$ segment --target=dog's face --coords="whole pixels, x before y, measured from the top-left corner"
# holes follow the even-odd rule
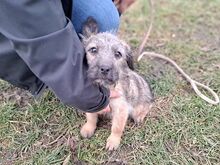
[[[120,75],[124,73],[128,69],[133,69],[133,63],[131,55],[130,47],[124,42],[111,33],[99,33],[95,34],[87,35],[87,37],[84,37],[83,41],[86,53],[87,62],[89,67],[88,72],[88,77],[92,79],[94,82],[98,83],[107,87],[116,83],[120,77]],[[94,31],[94,27],[93,25],[93,29]]]
[[[116,83],[119,78],[120,74],[124,74],[122,73],[129,67],[128,65],[128,61],[130,54],[130,49],[127,45],[112,34],[106,33],[99,33],[97,34],[92,36],[85,40],[84,40],[86,55],[87,60],[89,67],[88,72],[88,76],[93,80],[103,85],[111,85]]]

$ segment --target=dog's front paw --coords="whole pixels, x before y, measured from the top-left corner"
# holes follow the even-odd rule
[[[80,134],[81,132],[82,137],[86,138],[90,138],[94,133],[96,128],[96,126],[94,126],[88,123],[86,123],[86,125],[85,123],[81,129]]]
[[[107,140],[106,149],[110,150],[108,151],[116,150],[119,146],[121,138],[113,135],[110,135]]]

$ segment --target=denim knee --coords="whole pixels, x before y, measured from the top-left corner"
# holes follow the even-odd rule
[[[75,29],[77,33],[81,33],[82,31],[82,25],[86,20],[89,16],[91,16],[97,21],[99,29],[99,32],[103,32],[108,31],[116,32],[118,30],[120,21],[119,18],[119,14],[117,10],[117,9],[112,1],[113,0],[73,0],[72,15],[72,21]]]

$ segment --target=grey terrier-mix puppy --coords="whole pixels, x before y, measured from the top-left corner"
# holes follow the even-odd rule
[[[106,149],[113,150],[118,148],[128,117],[130,117],[137,123],[142,122],[147,114],[151,108],[153,100],[152,93],[148,84],[140,75],[133,71],[133,64],[131,52],[130,48],[125,42],[121,40],[116,36],[112,34],[107,32],[101,33],[97,33],[98,30],[96,22],[93,18],[89,18],[84,25],[83,30],[83,41],[86,53],[86,56],[89,68],[88,71],[88,77],[92,79],[96,84],[102,85],[110,89],[118,90],[122,95],[118,98],[114,98],[110,100],[110,106],[111,110],[110,115],[112,119],[112,123],[111,134],[107,140]],[[86,113],[87,122],[83,126],[81,129],[81,135],[87,138],[91,137],[94,133],[97,126],[98,114],[96,113]]]

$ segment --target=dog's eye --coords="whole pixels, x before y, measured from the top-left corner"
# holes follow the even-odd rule
[[[119,58],[123,57],[122,56],[121,52],[117,51],[115,53],[115,57],[119,59]]]
[[[97,48],[95,47],[93,47],[89,49],[89,52],[94,54],[97,53]]]

